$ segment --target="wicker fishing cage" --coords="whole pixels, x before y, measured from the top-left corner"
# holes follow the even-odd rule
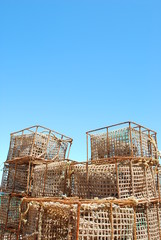
[[[51,240],[91,240],[96,239],[103,240],[107,239],[108,240],[115,239],[119,240],[126,239],[133,239],[134,219],[134,214],[133,205],[136,202],[132,200],[124,201],[114,200],[92,201],[86,200],[88,201],[68,200],[59,200],[47,199],[49,200],[43,199],[27,199],[23,201],[21,208],[24,212],[21,217],[21,231],[23,239],[28,239],[32,240],[37,239],[42,240],[46,239]],[[25,208],[24,209],[23,204],[25,204]],[[26,206],[26,202],[29,204]]]
[[[85,134],[87,134],[87,161],[89,158],[89,154],[91,154],[91,160],[94,160],[104,158],[108,158],[118,156],[147,157],[158,159],[157,137],[157,133],[154,131],[133,122],[125,122],[121,123],[94,130],[89,131]],[[90,143],[89,141],[90,138]]]
[[[151,199],[158,197],[155,181],[156,172],[154,167],[146,162],[141,161],[139,162],[132,160],[123,159],[120,161],[117,159],[111,159],[111,161],[105,161],[89,164],[76,164],[72,166],[72,179],[71,184],[72,196],[78,196],[81,198],[87,198],[92,199],[96,197],[101,198],[113,197],[122,199],[132,196],[139,200],[144,198]]]
[[[13,195],[12,196],[5,193],[0,193],[0,229],[9,231],[16,232],[17,228],[18,230],[19,220],[19,208],[21,203],[21,199],[23,199],[19,196]]]
[[[37,125],[39,126],[35,126],[24,129],[17,132],[11,133],[10,144],[10,146],[7,159],[9,160],[20,157],[31,156],[39,158],[49,159],[54,161],[55,160],[62,160],[66,158],[69,158],[70,149],[72,142],[72,138],[66,136],[57,132],[44,127]]]

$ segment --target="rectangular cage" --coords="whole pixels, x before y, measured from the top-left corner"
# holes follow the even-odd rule
[[[27,196],[40,197],[45,196],[52,197],[71,196],[71,165],[77,163],[70,160],[58,161],[54,161],[54,162],[46,160],[38,159],[31,157],[27,157],[21,159],[11,160],[4,163],[4,167],[3,172],[1,186],[2,191],[8,193],[15,193],[22,194],[22,196],[29,195]]]
[[[13,195],[12,196],[4,193],[0,193],[0,227],[1,229],[10,230],[14,231],[18,229],[19,221],[19,217],[20,217],[19,213],[19,209],[21,202],[21,197]]]
[[[118,198],[128,198],[132,196],[138,199],[143,199],[145,198],[150,199],[157,198],[158,194],[156,189],[155,178],[156,173],[154,167],[144,162],[137,162],[130,160],[125,160],[119,161],[114,159],[109,162],[105,161],[104,163],[99,161],[97,164],[92,162],[92,164],[76,164],[72,166],[72,173],[73,173],[71,182],[72,196],[77,196],[81,198],[87,198],[92,199],[96,197],[101,198],[113,197]]]
[[[66,200],[53,200],[51,199],[47,200],[42,198],[36,201],[36,198],[31,204],[30,199],[23,200],[24,201],[21,207],[25,214],[22,213],[21,221],[22,237],[24,239],[28,239],[32,240],[36,239],[43,240],[45,239],[50,240],[78,240],[93,239],[106,240],[116,239],[120,240],[125,239],[133,239],[134,219],[134,211],[132,205],[134,204],[133,201],[127,200],[129,201],[105,200],[100,202],[98,201],[90,201]],[[26,200],[28,202],[27,209],[23,208],[23,204],[25,204]]]
[[[20,193],[23,195],[31,195],[33,184],[33,175],[34,167],[37,165],[43,165],[44,163],[48,163],[52,161],[47,160],[39,159],[32,157],[23,157],[23,158],[11,160],[6,161],[4,164],[3,174],[2,177],[1,188],[3,192],[12,193]]]
[[[70,194],[70,163],[72,162],[66,161],[57,161],[59,162],[48,163],[40,165],[35,166],[33,173],[33,183],[32,196],[35,197],[43,197],[41,196],[50,197],[54,197],[69,196]]]
[[[108,158],[121,156],[126,157],[124,156],[139,157],[150,157],[158,160],[157,136],[157,133],[154,131],[133,122],[125,122],[121,123],[94,130],[89,131],[85,134],[87,134],[87,160],[92,159],[90,160],[95,160],[104,158]]]
[[[10,141],[10,145],[7,159],[9,160],[17,158],[19,158],[27,156],[31,156],[39,158],[54,160],[62,160],[69,157],[70,150],[72,142],[72,138],[66,136],[57,132],[44,127],[37,125],[39,126],[35,126],[27,128],[26,128],[17,132],[11,133]]]
[[[16,193],[20,193],[24,194],[28,192],[28,185],[27,187],[28,179],[29,174],[30,176],[29,169],[29,163],[23,162],[14,163],[16,162],[8,163],[7,161],[4,165],[2,179],[1,184],[1,188],[3,192],[11,193],[15,192]]]

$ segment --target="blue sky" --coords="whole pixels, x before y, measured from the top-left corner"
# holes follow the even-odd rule
[[[135,121],[157,131],[159,147],[161,150],[161,107],[161,5],[160,1],[136,0],[127,1],[123,0],[91,1],[87,0],[75,1],[31,1],[1,1],[0,6],[0,163],[5,161],[9,145],[9,133],[36,124],[40,124],[68,135],[74,139],[70,158],[81,161],[86,159],[86,142],[85,131],[127,120]]]

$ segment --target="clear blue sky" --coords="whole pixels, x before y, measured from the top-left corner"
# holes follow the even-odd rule
[[[70,158],[81,161],[86,159],[86,142],[85,131],[126,120],[132,120],[158,131],[159,148],[161,149],[161,50],[161,1],[123,0],[90,1],[86,0],[70,1],[36,1],[14,1],[1,1],[0,6],[0,162],[5,161],[9,145],[9,133],[31,125],[40,124],[56,130],[71,136],[74,140]]]

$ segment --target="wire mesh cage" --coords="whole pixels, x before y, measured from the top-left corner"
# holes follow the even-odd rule
[[[116,156],[120,156],[151,157],[158,160],[157,136],[157,133],[154,131],[133,122],[125,122],[121,123],[94,130],[88,131],[87,134],[87,161],[89,157],[88,155],[91,154],[91,160],[114,157]],[[90,138],[90,143],[89,141]]]
[[[69,157],[70,148],[72,143],[72,138],[70,138],[64,135],[44,127],[40,126],[34,126],[19,131],[11,134],[10,142],[10,146],[7,159],[9,160],[21,157],[30,156],[36,157],[53,160],[62,160]]]
[[[39,202],[34,200],[28,204],[27,209],[21,218],[21,222],[22,236],[23,239],[39,239],[58,240],[62,239],[67,240],[67,239],[74,240],[97,239],[101,240],[108,239],[119,239],[117,240],[126,239],[133,239],[134,209],[127,204],[133,204],[133,201],[126,202],[122,205],[119,204],[123,202],[114,200],[110,201],[106,200],[101,202],[96,201],[94,202],[85,202],[66,200],[49,200],[47,203],[45,199],[39,199]]]
[[[33,176],[33,183],[32,196],[35,197],[40,197],[44,196],[49,197],[56,197],[65,195],[68,196],[70,195],[70,162],[68,161],[58,161],[60,162],[55,162],[36,166],[34,169]]]
[[[152,166],[141,163],[136,163],[131,160],[125,160],[121,162],[114,160],[113,161],[100,164],[95,164],[93,163],[88,165],[82,164],[76,164],[72,166],[72,172],[73,170],[71,189],[72,187],[72,196],[78,196],[81,198],[87,198],[92,199],[96,197],[101,198],[112,197],[119,198],[124,199],[122,198],[127,198],[133,196],[137,199],[141,199],[146,198],[150,199],[158,197],[156,189],[155,178],[155,170]]]
[[[14,230],[18,229],[19,221],[19,209],[21,202],[21,198],[13,195],[13,196],[4,193],[0,193],[0,227],[1,229]]]

